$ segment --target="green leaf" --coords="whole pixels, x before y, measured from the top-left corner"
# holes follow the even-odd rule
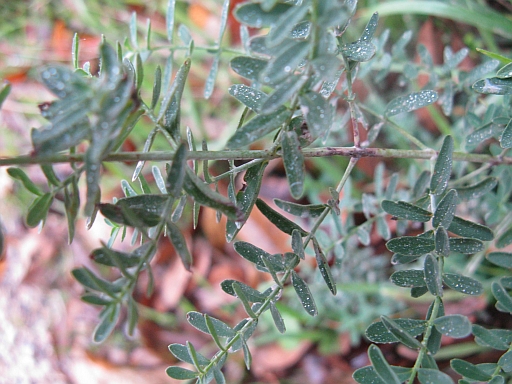
[[[421,384],[433,384],[431,383],[440,384],[453,384],[453,380],[446,374],[442,372],[437,369],[427,368],[419,368],[418,373],[418,378]]]
[[[432,225],[436,228],[441,226],[448,229],[454,217],[457,203],[457,193],[455,189],[450,189],[442,199],[437,206],[433,216]]]
[[[153,88],[151,106],[150,104],[150,109],[153,110],[156,106],[158,102],[160,96],[161,90],[161,82],[162,72],[160,66],[157,66],[156,70],[155,71]]]
[[[485,195],[490,191],[495,188],[498,182],[497,178],[493,177],[488,177],[473,185],[467,186],[468,187],[456,188],[459,200],[466,201],[470,200],[477,199]]]
[[[249,168],[244,175],[245,189],[241,190],[237,195],[236,202],[238,208],[243,213],[243,217],[242,224],[248,219],[250,214],[257,199],[260,189],[265,169],[268,164],[266,160]],[[241,224],[229,219],[226,225],[226,239],[229,243],[237,235],[241,228]]]
[[[480,240],[469,238],[449,238],[450,250],[453,252],[457,252],[465,254],[473,254],[482,251],[484,248],[483,244]]]
[[[503,79],[496,77],[479,80],[472,85],[473,90],[479,93],[487,94],[504,95],[508,95],[512,94],[512,79],[507,78]]]
[[[169,194],[176,199],[180,197],[183,186],[186,173],[187,164],[188,148],[185,143],[181,143],[177,149],[173,158],[172,164],[169,170],[165,186]]]
[[[242,338],[241,341],[243,350],[245,366],[246,366],[247,370],[251,370],[250,369],[252,362],[252,357],[250,351],[246,342],[244,338]]]
[[[205,82],[205,86],[204,90],[203,95],[205,99],[209,99],[213,92],[216,78],[217,76],[220,59],[220,55],[218,53],[214,58],[210,71],[207,78]]]
[[[512,253],[502,252],[492,252],[488,254],[487,253],[486,257],[490,262],[496,265],[506,268],[512,268]]]
[[[319,93],[311,91],[303,94],[299,97],[302,111],[307,123],[308,128],[314,138],[323,136],[330,128],[333,122],[334,113],[333,106]]]
[[[192,326],[201,331],[207,334],[211,334],[206,323],[205,317],[206,316],[198,312],[192,311],[187,313],[187,320]],[[235,334],[234,330],[222,321],[210,316],[210,320],[214,326],[218,336],[223,337],[233,337]]]
[[[95,294],[85,294],[81,296],[81,300],[87,303],[95,305],[99,305],[103,306],[108,305],[112,303],[112,301],[101,297]]]
[[[26,221],[28,227],[34,227],[38,226],[40,222],[45,220],[54,197],[52,193],[45,193],[45,194],[36,198],[29,208],[28,211]]]
[[[99,343],[103,342],[112,332],[118,320],[120,313],[120,307],[121,307],[119,303],[114,303],[105,307],[104,311],[103,311],[101,316],[101,320],[96,327],[93,333],[93,338],[94,342]]]
[[[193,197],[196,203],[207,206],[219,211],[224,214],[230,219],[241,221],[243,218],[243,213],[227,198],[212,190],[188,167],[186,167],[186,174],[184,179],[183,188],[189,195]]]
[[[503,309],[511,313],[512,313],[512,298],[505,289],[501,283],[502,282],[493,282],[491,286],[491,289],[494,296]]]
[[[483,292],[483,288],[482,284],[478,281],[469,277],[457,274],[447,273],[443,275],[443,282],[449,287],[459,292],[470,295],[479,295]]]
[[[301,150],[299,140],[296,133],[293,131],[283,132],[281,138],[281,142],[284,165],[289,186],[292,197],[299,200],[303,193],[305,173],[304,157]]]
[[[425,259],[424,266],[424,276],[426,285],[430,293],[435,296],[442,296],[443,292],[440,268],[437,258],[432,255],[433,254],[428,254]]]
[[[0,108],[1,108],[4,101],[5,101],[9,94],[11,89],[11,85],[9,82],[5,81],[4,82],[0,89]]]
[[[146,194],[144,195],[137,195],[119,199],[115,204],[104,203],[99,205],[101,214],[113,222],[125,225],[137,227],[144,226],[151,227],[156,225],[160,222],[163,211],[169,199],[168,195]]]
[[[296,228],[292,232],[292,248],[295,253],[300,259],[304,260],[305,258],[304,246],[302,241],[302,237],[300,233]]]
[[[265,69],[260,75],[260,81],[265,84],[271,85],[282,81],[292,74],[298,66],[308,54],[311,46],[310,41],[297,41],[299,42],[294,42],[277,56],[271,59]]]
[[[482,370],[476,366],[467,361],[455,358],[450,361],[450,365],[454,371],[467,378],[472,380],[481,381],[488,381],[493,377]]]
[[[471,333],[471,323],[466,316],[455,314],[457,315],[449,315],[440,317],[434,320],[434,324],[439,332],[443,333],[444,335],[456,338],[463,338],[467,336]]]
[[[423,270],[400,270],[402,271],[397,271],[392,274],[390,278],[393,284],[402,287],[410,288],[415,287],[426,287],[425,276]]]
[[[379,348],[374,345],[370,345],[368,351],[368,355],[370,360],[377,375],[384,383],[389,384],[402,384],[398,377],[384,357],[382,353]]]
[[[388,116],[393,116],[405,112],[409,112],[424,107],[433,103],[438,100],[438,95],[436,91],[430,90],[423,90],[423,91],[412,93],[405,96],[398,97],[394,99],[386,106],[385,115]]]
[[[181,380],[187,380],[197,378],[199,375],[199,373],[181,367],[175,366],[171,366],[166,369],[166,374],[170,377],[174,379]]]
[[[373,366],[365,366],[367,367],[360,368],[355,371],[353,375],[354,380],[361,384],[388,384],[382,380],[377,374]],[[410,377],[412,369],[403,367],[391,366],[392,369],[399,378],[400,382],[404,382]]]
[[[229,94],[234,97],[245,105],[252,110],[258,113],[261,111],[261,106],[267,98],[266,94],[254,88],[247,86],[243,84],[236,84],[231,86],[228,90]]]
[[[259,81],[260,74],[266,67],[268,62],[265,60],[255,58],[246,56],[237,56],[230,61],[230,65],[234,72],[247,79],[253,81]]]
[[[282,126],[282,124],[286,122],[290,115],[290,111],[283,107],[270,114],[266,115],[259,115],[249,121],[238,129],[232,137],[231,137],[226,145],[230,150],[248,145],[262,138],[267,134]]]
[[[116,298],[116,293],[120,291],[121,288],[105,280],[99,278],[91,271],[85,267],[73,269],[72,274],[77,281],[85,287],[95,291],[102,292],[113,298]]]
[[[77,74],[68,68],[61,66],[45,66],[40,73],[41,79],[47,89],[61,99],[77,94],[84,93],[89,88],[85,80],[81,75]]]
[[[480,345],[490,347],[494,349],[501,350],[508,350],[510,345],[506,337],[501,334],[499,329],[488,329],[476,324],[472,324],[472,332],[475,338],[475,341]],[[505,331],[511,333],[510,329]]]
[[[385,325],[381,320],[372,324],[366,329],[365,333],[369,340],[376,343],[392,343],[400,341]],[[393,319],[394,323],[398,325],[401,329],[405,330],[408,334],[414,337],[421,335],[425,331],[427,323],[425,320],[407,319]]]
[[[191,66],[191,60],[189,57],[180,67],[169,90],[162,100],[162,104],[157,120],[159,122],[163,121],[163,126],[177,142],[181,141],[180,123],[181,105],[181,101],[186,82]]]
[[[512,351],[509,351],[500,357],[498,364],[503,370],[503,371],[508,373],[512,371]]]
[[[245,292],[242,288],[241,283],[237,282],[239,281],[234,281],[232,284],[232,288],[238,298],[241,302],[247,314],[253,319],[257,319],[258,317],[253,310],[248,298],[245,294]]]
[[[261,4],[255,3],[246,3],[239,4],[234,10],[234,14],[238,21],[250,27],[257,28],[268,27],[276,23],[283,14],[290,10],[293,6],[287,4],[279,3],[272,7],[268,12],[263,9]]]
[[[364,30],[359,40],[362,41],[371,41],[374,35],[378,25],[379,15],[376,11],[375,13],[373,13]]]
[[[236,282],[241,291],[243,292],[248,301],[255,303],[264,303],[268,296],[264,294],[239,281],[229,279],[225,280],[221,283],[221,287],[223,291],[232,296],[237,297],[235,290],[233,288],[233,284]]]
[[[399,201],[383,200],[381,204],[382,209],[386,212],[399,219],[411,220],[414,221],[425,222],[429,221],[432,217],[432,213],[417,206],[413,204],[403,201]]]
[[[452,221],[448,229],[451,232],[457,235],[465,237],[472,238],[484,241],[489,241],[493,240],[494,236],[492,230],[485,226],[463,219],[459,217],[455,216]]]
[[[300,90],[307,80],[307,77],[292,75],[275,87],[274,91],[267,97],[265,99],[261,106],[261,112],[267,114],[275,111],[287,102]]]
[[[445,191],[449,181],[451,173],[452,167],[452,159],[454,143],[453,142],[453,138],[450,136],[446,136],[443,142],[442,148],[439,152],[431,179],[430,186],[430,194],[441,195]]]
[[[292,284],[299,299],[302,305],[308,314],[315,317],[318,313],[317,308],[310,290],[306,283],[304,281],[296,272],[292,270]]]
[[[104,247],[96,249],[91,253],[90,258],[96,262],[103,265],[112,266],[112,267],[117,266],[117,260],[121,263],[124,268],[130,268],[135,266],[139,263],[141,259],[146,253],[151,246],[151,242],[147,242],[135,250],[131,253],[119,252],[104,246]]]
[[[506,64],[512,63],[512,59],[506,57],[502,55],[492,52],[488,51],[484,49],[480,48],[477,47],[476,50],[481,53],[491,58],[491,59],[498,60]]]
[[[59,179],[55,173],[51,164],[41,164],[41,168],[44,174],[48,181],[49,185],[58,186],[62,185]]]
[[[374,45],[368,41],[358,40],[348,44],[344,44],[341,48],[341,52],[343,56],[350,60],[357,62],[363,62],[368,61],[375,55],[376,49]]]
[[[383,324],[390,333],[400,342],[406,346],[412,349],[418,350],[422,347],[421,343],[412,335],[406,330],[400,326],[400,324],[385,316],[381,316],[381,320]]]
[[[327,286],[333,295],[336,295],[337,291],[336,284],[334,280],[328,263],[326,258],[319,245],[317,239],[313,236],[313,243],[315,255],[318,267],[321,274]]]
[[[423,255],[417,255],[409,256],[398,254],[394,254],[392,257],[391,263],[394,264],[405,264],[410,263],[416,260],[422,256]]]
[[[241,256],[247,260],[255,264],[260,267],[265,268],[265,266],[262,260],[262,257],[270,257],[271,255],[263,250],[252,244],[242,241],[238,241],[233,244],[235,251]]]
[[[448,234],[443,226],[440,226],[436,229],[435,234],[435,249],[437,254],[443,256],[449,256],[450,251]]]
[[[175,343],[168,346],[169,350],[175,357],[181,361],[191,364],[193,364],[193,362],[188,351],[187,346],[180,344]],[[197,360],[201,366],[207,366],[210,362],[208,359],[199,353],[196,353]]]
[[[433,239],[421,237],[411,236],[404,236],[389,240],[386,244],[386,247],[392,252],[398,253],[407,256],[421,255],[429,253],[435,249],[435,244]]]
[[[192,261],[193,263],[192,257],[189,251],[184,237],[179,228],[172,222],[171,217],[167,217],[166,223],[168,230],[169,239],[170,239],[184,266],[187,271],[191,271]]]
[[[172,44],[173,43],[174,23],[174,19],[176,3],[176,0],[169,0],[168,3],[166,13],[166,25],[167,37],[168,41]]]
[[[263,215],[271,222],[281,231],[290,235],[292,234],[293,230],[298,230],[302,236],[306,236],[307,232],[302,229],[302,228],[292,221],[286,218],[274,210],[269,206],[261,199],[257,199],[256,205]]]
[[[11,167],[7,169],[7,173],[13,178],[18,180],[22,182],[23,186],[30,192],[38,196],[42,196],[43,192],[33,183],[23,170],[19,168]]]
[[[511,119],[506,126],[501,135],[500,139],[500,143],[501,147],[506,149],[511,148],[512,148],[512,119]]]
[[[286,329],[284,321],[274,302],[270,302],[270,311],[274,322],[278,331],[282,334],[286,332]]]
[[[291,35],[292,30],[294,29],[295,25],[302,21],[308,12],[309,8],[309,3],[304,1],[301,5],[295,6],[289,9],[284,13],[274,22],[272,27],[269,33],[266,38],[266,44],[270,47],[276,46],[283,42],[287,38]]]
[[[273,200],[277,207],[288,213],[298,217],[305,218],[314,218],[319,217],[328,206],[329,205],[323,204],[314,204],[304,205],[286,201],[277,198]]]

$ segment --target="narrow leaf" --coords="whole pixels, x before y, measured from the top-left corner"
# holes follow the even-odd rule
[[[294,252],[300,259],[304,260],[305,258],[304,246],[302,241],[302,237],[300,233],[296,228],[292,232],[292,248]]]
[[[199,375],[197,372],[186,369],[181,367],[175,366],[171,366],[166,369],[166,374],[170,377],[174,379],[181,380],[188,380],[193,379],[198,377]]]
[[[296,272],[292,270],[292,284],[299,299],[302,305],[308,314],[315,317],[318,313],[317,308],[310,290],[306,283],[304,281]]]
[[[273,302],[270,302],[270,311],[274,322],[278,331],[282,334],[286,332],[286,328],[282,317],[280,313],[277,308]]]
[[[490,252],[486,257],[490,262],[496,265],[506,268],[512,268],[512,253],[502,252]]]
[[[120,303],[115,303],[117,304],[112,304],[106,307],[104,312],[102,314],[101,320],[96,327],[93,333],[93,341],[97,343],[103,342],[112,332],[115,327],[120,314]]]
[[[494,296],[502,307],[502,308],[511,313],[512,313],[512,298],[500,282],[493,282],[491,286],[491,289]]]
[[[315,254],[316,259],[319,270],[327,286],[333,295],[336,295],[337,291],[336,284],[334,281],[331,271],[326,258],[319,245],[317,239],[313,236],[313,243]]]
[[[442,372],[437,369],[427,368],[419,368],[418,373],[418,378],[421,384],[453,384],[453,380],[446,374]]]
[[[440,269],[438,261],[432,254],[428,254],[425,259],[424,268],[424,276],[427,288],[432,295],[437,296],[442,296],[442,283]]]
[[[409,236],[404,236],[389,240],[386,244],[386,246],[390,251],[408,256],[418,255],[422,255],[430,252],[435,249],[435,244],[433,240],[428,238]]]
[[[190,271],[192,263],[192,257],[189,251],[184,237],[179,228],[172,221],[170,217],[168,217],[166,223],[168,230],[169,237],[184,266],[187,271]]]
[[[430,192],[436,195],[441,195],[445,191],[449,181],[451,173],[452,167],[452,157],[454,144],[452,136],[446,136],[443,142],[443,144],[436,161],[430,184]]]
[[[480,198],[496,187],[498,182],[497,178],[493,177],[488,177],[483,180],[473,185],[467,186],[468,187],[456,188],[459,200],[466,201]]]
[[[274,199],[274,203],[281,209],[286,212],[298,217],[305,218],[314,218],[319,217],[328,206],[325,204],[314,204],[304,205],[290,202],[279,199]]]
[[[168,173],[166,183],[166,189],[170,195],[176,199],[180,197],[186,173],[188,150],[188,148],[185,143],[181,143],[177,149],[173,158],[172,164]]]
[[[455,215],[456,204],[457,202],[457,193],[455,189],[451,189],[442,199],[437,206],[433,217],[432,224],[436,229],[440,226],[448,229]]]
[[[321,94],[311,91],[299,96],[302,111],[307,123],[308,128],[314,138],[320,137],[330,130],[333,121],[334,113],[333,106]]]
[[[45,194],[36,198],[29,208],[28,211],[26,221],[28,227],[34,227],[38,226],[40,222],[45,220],[54,197],[52,193],[45,193]]]
[[[438,95],[436,91],[430,90],[426,90],[417,92],[404,96],[398,97],[392,100],[386,107],[385,116],[393,116],[404,112],[408,112],[424,107],[433,103],[438,100]]]
[[[377,375],[384,383],[389,384],[401,384],[401,382],[389,364],[384,357],[382,353],[378,347],[374,345],[370,345],[368,351],[368,355],[370,360]]]
[[[245,105],[252,110],[258,113],[260,112],[262,103],[267,99],[267,95],[259,90],[255,89],[243,84],[236,84],[231,86],[228,90],[229,94],[234,97]]]
[[[476,366],[467,361],[455,358],[451,360],[450,365],[454,371],[467,378],[478,381],[483,381],[487,382],[491,379],[491,375],[488,374]]]
[[[487,227],[461,218],[455,215],[448,229],[451,232],[457,235],[464,237],[472,238],[484,241],[489,241],[493,240],[494,236],[492,230]]]
[[[4,82],[1,88],[0,89],[0,108],[1,108],[4,101],[5,101],[9,94],[11,89],[11,84],[8,82],[4,81]]]
[[[395,217],[401,219],[409,220],[414,221],[425,222],[429,221],[432,217],[432,213],[417,206],[413,204],[402,201],[397,201],[383,200],[381,204],[383,210]]]
[[[283,232],[291,235],[294,230],[298,230],[302,236],[306,236],[307,232],[302,229],[302,228],[292,221],[286,218],[274,210],[270,207],[261,199],[257,199],[256,205],[263,215],[270,221],[279,229]]]
[[[400,341],[385,325],[381,320],[372,324],[366,329],[365,333],[369,340],[376,343],[392,343]],[[420,335],[424,333],[426,328],[427,323],[425,320],[407,319],[393,319],[394,323],[401,329],[405,330],[410,336],[415,337]]]
[[[18,180],[22,182],[23,186],[30,192],[38,196],[42,196],[43,192],[34,184],[26,174],[24,171],[19,168],[12,167],[7,169],[7,173],[13,178]]]
[[[381,320],[383,324],[390,333],[400,342],[406,346],[412,349],[416,350],[422,347],[421,343],[412,335],[410,334],[397,323],[391,319],[385,316],[381,316]]]
[[[425,278],[423,270],[400,270],[402,271],[397,271],[392,274],[390,278],[393,283],[398,286],[403,287],[409,288],[418,287],[425,287],[426,285]]]
[[[300,144],[297,135],[293,130],[289,132],[284,132],[281,137],[281,143],[283,155],[283,160],[290,191],[293,198],[300,199],[303,193],[305,173],[304,157],[300,148]]]
[[[488,329],[476,324],[472,324],[472,332],[475,338],[477,344],[485,346],[490,347],[497,350],[508,350],[509,344],[507,338],[500,334],[500,329]],[[510,333],[512,331],[506,330]]]
[[[450,238],[449,241],[451,251],[466,254],[473,254],[482,251],[484,248],[483,244],[480,240],[469,238]]]
[[[282,126],[290,116],[290,111],[283,107],[270,114],[266,115],[259,115],[254,118],[239,128],[229,140],[226,146],[231,149],[242,147],[250,144],[262,138],[267,134]]]
[[[483,292],[483,288],[482,284],[478,281],[469,277],[458,274],[449,273],[445,273],[443,276],[443,282],[449,287],[459,292],[470,295],[479,295]]]
[[[450,250],[449,242],[449,238],[447,232],[443,226],[440,226],[436,229],[435,234],[435,249],[437,254],[443,256],[449,256]]]

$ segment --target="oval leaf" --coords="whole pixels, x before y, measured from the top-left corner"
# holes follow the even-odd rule
[[[443,142],[442,148],[439,152],[435,165],[430,184],[430,193],[440,195],[445,191],[449,181],[451,173],[452,167],[452,157],[454,145],[453,138],[450,136],[446,136]]]
[[[403,201],[399,201],[383,200],[381,204],[383,210],[395,217],[401,219],[409,220],[413,221],[426,222],[430,220],[432,216],[432,213],[413,204]]]
[[[472,328],[471,323],[466,316],[460,315],[446,315],[438,318],[434,320],[434,324],[439,332],[443,333],[444,335],[456,338],[463,338],[467,336],[471,333]]]
[[[454,217],[457,201],[457,193],[455,189],[451,189],[442,199],[439,203],[434,213],[432,224],[435,228],[442,226],[445,228],[449,227]]]
[[[310,290],[306,283],[304,281],[296,272],[292,270],[292,284],[299,299],[302,305],[308,314],[315,317],[318,313],[317,308]]]
[[[281,141],[284,165],[289,186],[292,197],[299,200],[303,193],[305,173],[304,157],[300,148],[300,144],[297,135],[293,130],[289,132],[284,132],[281,137]]]
[[[443,282],[449,287],[459,292],[470,295],[479,295],[483,292],[483,288],[482,284],[478,281],[469,277],[458,274],[448,273],[443,274]]]
[[[407,256],[422,255],[430,252],[435,249],[435,245],[433,239],[431,239],[420,237],[408,236],[404,236],[389,240],[386,244],[386,247],[392,252],[401,254]]]

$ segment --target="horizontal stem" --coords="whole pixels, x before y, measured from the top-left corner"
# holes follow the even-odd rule
[[[322,147],[318,148],[302,148],[303,157],[323,157],[340,156],[361,158],[366,157],[423,159],[428,160],[437,155],[436,151],[430,149],[424,150],[412,150],[369,148],[343,147]],[[224,150],[220,151],[189,151],[188,160],[245,160],[264,159],[268,160],[281,157],[280,154],[265,150]],[[28,155],[6,158],[0,158],[0,166],[58,163],[84,162],[85,153],[78,154],[63,154],[41,157]],[[121,152],[110,154],[102,160],[106,162],[137,162],[142,160],[149,161],[172,161],[175,151],[156,151],[154,152]],[[490,155],[459,152],[453,152],[453,161],[465,161],[479,163],[489,163],[493,165],[504,164],[512,164],[512,157],[495,157]]]

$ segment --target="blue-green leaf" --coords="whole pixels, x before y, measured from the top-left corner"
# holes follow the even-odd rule
[[[382,207],[386,212],[399,219],[402,219],[414,221],[425,222],[429,221],[432,217],[432,213],[413,204],[403,201],[399,201],[383,200],[381,204]]]
[[[408,256],[421,255],[431,252],[435,249],[435,244],[432,238],[428,238],[412,236],[404,236],[389,240],[386,244],[386,247],[392,252],[393,252]]]
[[[483,292],[483,288],[482,284],[478,281],[469,277],[458,274],[450,273],[444,273],[443,276],[443,282],[449,287],[459,292],[470,295],[479,295]]]
[[[476,92],[487,94],[504,95],[508,95],[512,94],[512,79],[508,78],[504,79],[496,77],[479,80],[474,83],[472,87]]]
[[[19,180],[28,191],[38,196],[42,196],[43,192],[37,187],[22,169],[14,167],[11,167],[7,169],[7,173],[13,178]]]
[[[243,84],[235,84],[228,89],[229,94],[234,97],[248,107],[254,111],[259,113],[261,108],[262,103],[267,99],[267,95],[259,90],[252,88]]]
[[[457,200],[457,194],[456,190],[452,189],[442,198],[435,210],[432,222],[433,227],[437,228],[441,226],[448,229],[454,217],[456,208]]]
[[[305,173],[304,157],[301,150],[299,140],[295,131],[288,131],[282,133],[281,141],[283,156],[283,160],[287,178],[291,194],[294,199],[300,199],[303,193]]]
[[[34,201],[29,208],[27,213],[26,222],[29,227],[34,227],[38,226],[40,222],[45,220],[54,197],[52,193],[44,193],[46,194],[37,197]]]
[[[392,274],[390,278],[393,283],[398,286],[403,287],[409,288],[418,287],[425,287],[426,285],[425,278],[423,270],[400,270],[402,271],[397,271]]]
[[[270,221],[279,229],[283,232],[291,235],[294,230],[299,230],[302,236],[306,236],[307,232],[302,229],[299,225],[280,214],[273,209],[269,206],[261,199],[257,199],[256,205],[263,215]]]
[[[471,238],[450,238],[449,241],[451,251],[466,254],[473,254],[482,251],[484,248],[483,243],[479,240]]]
[[[296,272],[292,270],[292,284],[299,299],[302,305],[308,314],[315,317],[318,313],[317,308],[310,290],[306,283],[304,281]]]
[[[402,384],[398,377],[389,364],[386,360],[379,348],[374,345],[370,345],[368,351],[368,355],[370,360],[377,375],[384,383],[389,384]]]
[[[189,370],[181,367],[175,366],[171,366],[166,369],[166,374],[170,377],[174,379],[181,380],[188,380],[196,378],[199,376],[199,373],[194,371]]]
[[[424,107],[433,103],[438,100],[438,95],[436,91],[430,90],[423,90],[425,91],[416,92],[405,96],[401,96],[394,99],[386,106],[385,116],[393,116],[405,112],[409,112]]]
[[[120,314],[120,309],[121,305],[118,303],[113,303],[105,307],[105,308],[101,315],[101,320],[97,325],[93,333],[93,339],[95,343],[100,343],[106,339],[112,332],[116,324]]]
[[[365,333],[369,340],[376,343],[392,343],[400,341],[385,325],[381,320],[372,324],[366,329]],[[413,337],[419,336],[425,331],[427,323],[425,320],[407,319],[399,319],[401,318],[393,320],[400,328],[404,330]]]
[[[483,371],[483,370],[467,361],[455,358],[451,360],[450,365],[454,371],[467,378],[473,380],[479,381],[483,381],[487,382],[493,377]]]
[[[412,335],[405,329],[400,326],[400,324],[385,316],[381,316],[381,320],[386,329],[400,342],[406,346],[412,349],[420,349],[422,346],[420,342]]]
[[[334,113],[333,106],[319,93],[310,91],[300,96],[299,101],[300,99],[301,108],[309,129],[313,138],[321,137],[327,132],[329,131],[333,122]]]
[[[290,10],[293,6],[288,4],[279,3],[267,11],[263,9],[261,4],[246,2],[247,3],[240,4],[235,8],[234,15],[240,22],[250,27],[257,28],[267,27],[276,23],[283,14]]]
[[[445,191],[449,181],[451,173],[452,167],[452,159],[454,143],[452,136],[446,136],[443,142],[443,144],[436,161],[430,184],[430,193],[437,195],[441,195]]]
[[[486,256],[489,261],[494,264],[505,268],[512,268],[512,253],[502,252],[491,252]]]
[[[267,134],[282,126],[290,116],[290,112],[285,107],[281,107],[276,111],[267,115],[259,115],[252,119],[237,130],[233,136],[229,140],[226,146],[231,149],[238,148],[248,145],[262,138]]]
[[[472,238],[484,241],[489,241],[493,240],[494,236],[492,230],[487,227],[461,218],[455,215],[448,229],[448,231],[460,236],[465,237]]]
[[[434,320],[434,324],[439,332],[443,333],[445,335],[456,338],[463,338],[467,336],[471,333],[471,323],[466,316],[457,314],[455,315],[450,315],[439,317]]]
[[[446,374],[442,372],[437,369],[427,368],[419,368],[418,373],[418,378],[421,384],[453,384],[453,380]]]
[[[431,254],[428,254],[425,259],[424,266],[424,276],[426,285],[429,291],[433,295],[438,296],[442,296],[443,293],[442,286],[441,274],[439,264],[437,258]]]

